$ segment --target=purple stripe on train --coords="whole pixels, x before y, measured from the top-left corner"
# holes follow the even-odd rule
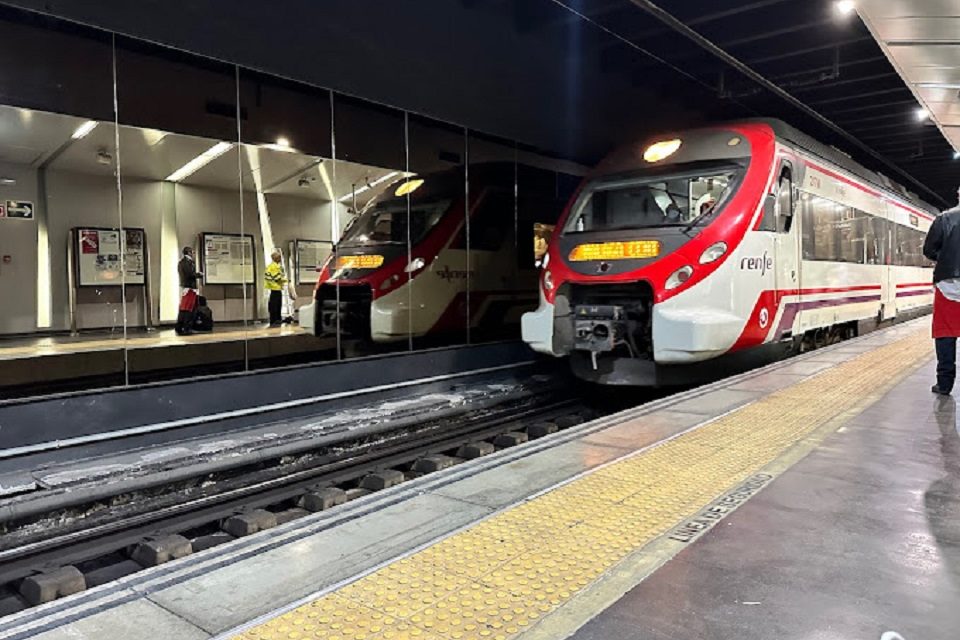
[[[897,292],[897,297],[905,297],[925,295],[933,295],[932,289],[924,289],[926,290],[910,291],[901,291]]]
[[[881,295],[865,295],[858,296],[808,301],[792,302],[786,303],[781,320],[777,328],[775,336],[782,336],[785,331],[792,327],[797,314],[801,311],[815,309],[859,303],[881,301]]]

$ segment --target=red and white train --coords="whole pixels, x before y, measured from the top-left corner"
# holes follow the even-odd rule
[[[464,341],[469,331],[472,338],[505,337],[510,329],[515,337],[522,313],[537,307],[537,270],[534,258],[533,222],[554,221],[560,215],[573,186],[563,193],[566,175],[506,162],[471,163],[468,184],[464,167],[399,180],[361,211],[349,225],[317,280],[313,304],[301,311],[301,322],[316,335],[337,335],[384,344],[428,336]],[[469,193],[469,218],[464,214]]]
[[[694,382],[782,356],[805,345],[818,345],[853,335],[884,322],[919,315],[932,305],[931,266],[922,256],[922,243],[936,211],[890,180],[779,121],[749,121],[682,132],[618,150],[586,178],[558,222],[541,275],[539,310],[522,316],[523,339],[539,352],[568,357],[577,376],[602,384],[656,386]]]

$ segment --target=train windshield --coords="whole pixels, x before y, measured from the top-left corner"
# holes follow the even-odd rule
[[[600,181],[588,186],[581,195],[565,228],[565,233],[694,225],[719,208],[734,190],[742,171],[735,167],[716,168],[670,175],[644,176]]]
[[[407,199],[402,197],[385,200],[366,209],[357,216],[346,230],[341,242],[342,246],[361,246],[371,244],[406,244],[408,237]],[[409,214],[409,236],[412,244],[419,243],[438,222],[451,204],[451,199],[433,199],[417,202],[411,201]]]

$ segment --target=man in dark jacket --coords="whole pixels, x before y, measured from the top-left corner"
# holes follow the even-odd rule
[[[196,270],[192,247],[183,247],[182,257],[178,264],[179,283],[181,288],[181,300],[175,330],[178,335],[189,335],[193,331],[196,308],[198,281],[204,275]]]
[[[198,285],[198,279],[203,276],[196,268],[192,247],[184,247],[182,253],[182,257],[178,264],[178,269],[180,286],[182,290],[193,289],[197,289]]]
[[[935,219],[928,232],[923,249],[924,256],[936,263],[933,275],[934,290],[933,331],[938,362],[937,371],[937,384],[931,388],[934,393],[946,395],[951,393],[956,377],[956,344],[960,331],[960,205],[944,212]]]

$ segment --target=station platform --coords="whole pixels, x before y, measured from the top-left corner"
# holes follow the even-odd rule
[[[0,620],[0,638],[41,640],[146,638],[274,640],[279,639],[497,639],[854,638],[947,640],[960,628],[960,448],[954,398],[930,395],[933,368],[928,319],[920,319],[707,386],[688,391],[415,479],[342,505]]]
[[[56,335],[5,340],[0,345],[0,388],[6,387],[18,396],[35,389],[46,390],[59,384],[82,380],[99,379],[108,384],[111,377],[123,377],[124,368],[128,366],[131,379],[143,381],[163,378],[163,371],[203,370],[218,371],[235,364],[242,370],[245,357],[251,360],[266,360],[288,356],[335,352],[336,344],[332,338],[316,338],[294,324],[273,328],[257,322],[246,327],[239,325],[223,325],[210,332],[180,336],[171,328],[163,328],[153,331],[130,331],[125,337],[122,331],[85,333],[76,336]],[[90,386],[88,381],[80,386]]]

